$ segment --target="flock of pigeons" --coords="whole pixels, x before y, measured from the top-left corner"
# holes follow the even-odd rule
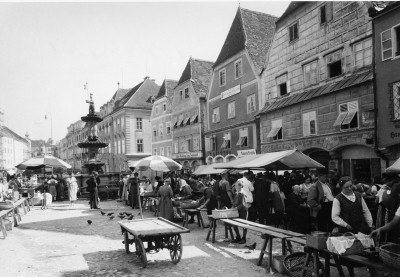
[[[125,218],[129,220],[132,220],[134,216],[132,213],[126,212],[120,212],[118,216],[121,220]],[[102,211],[100,211],[101,215],[103,216],[107,215],[111,221],[112,220],[115,218],[114,213],[115,212],[106,213]],[[87,222],[89,225],[92,224],[92,220],[87,220]]]

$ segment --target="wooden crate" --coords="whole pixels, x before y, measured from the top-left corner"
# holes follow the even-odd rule
[[[238,210],[234,209],[223,209],[221,210],[212,210],[212,216],[215,218],[235,218],[239,217],[239,215]]]
[[[327,249],[327,241],[328,237],[317,236],[313,236],[308,234],[306,236],[306,246],[308,246],[312,248],[321,250],[322,249]]]

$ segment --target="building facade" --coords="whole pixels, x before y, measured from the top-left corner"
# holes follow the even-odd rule
[[[97,157],[105,163],[105,172],[118,172],[128,170],[129,163],[150,155],[152,150],[152,137],[150,119],[153,99],[157,94],[160,88],[151,78],[145,77],[143,81],[128,91],[118,90],[111,100],[100,108],[100,116],[103,117],[103,121],[97,125],[99,139],[109,144],[108,147],[102,149]]]
[[[174,80],[168,80],[166,79],[161,86],[153,104],[151,117],[152,133],[152,151],[153,155],[159,155],[167,157],[172,158],[172,150],[173,146],[172,135],[172,124],[171,120],[172,106],[172,101],[174,90],[178,82]]]
[[[387,162],[387,166],[391,165],[394,161],[400,157],[400,73],[400,2],[391,2],[388,6],[377,13],[375,12],[371,13],[374,29],[375,59],[376,107],[377,113],[376,130],[377,148]]]
[[[276,17],[266,14],[238,8],[237,12],[223,46],[213,67],[213,72],[207,100],[207,130],[205,138],[207,164],[222,162],[227,162],[243,155],[256,154],[258,148],[255,116],[259,110],[261,87],[261,74],[273,37],[275,26]]]
[[[374,128],[374,93],[372,67],[372,25],[368,17],[369,2],[292,2],[277,22],[275,34],[265,71],[263,72],[265,105],[259,114],[260,124],[261,152],[265,153],[296,148],[304,152],[330,169],[337,168],[341,174],[350,176],[358,180],[368,179],[381,174],[381,160],[375,151]]]
[[[0,165],[0,169],[8,169],[13,168],[17,165],[30,158],[31,146],[31,142],[28,136],[24,138],[20,136],[7,127],[3,126],[0,131],[0,139],[1,141],[0,146],[1,146],[0,150],[2,159]]]
[[[185,170],[192,171],[196,170],[199,165],[204,164],[204,139],[205,104],[206,96],[211,77],[212,67],[212,62],[190,58],[175,88],[172,100],[172,112],[173,144],[173,150],[172,158],[183,165]]]

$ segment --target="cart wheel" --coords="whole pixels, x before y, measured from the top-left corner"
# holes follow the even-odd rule
[[[124,241],[126,253],[128,254],[130,253],[129,246],[129,236],[127,231],[124,231]]]
[[[145,268],[147,265],[147,261],[146,252],[142,241],[138,238],[135,239],[136,253],[140,259],[141,263],[142,263],[142,267]]]
[[[170,238],[169,248],[171,259],[174,264],[176,264],[181,260],[182,254],[182,249],[183,251],[182,245],[182,241],[180,233],[171,237]]]

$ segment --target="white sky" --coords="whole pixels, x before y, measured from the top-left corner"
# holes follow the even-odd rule
[[[5,125],[23,137],[27,131],[32,139],[50,139],[52,126],[53,139],[58,140],[65,137],[69,125],[88,113],[87,94],[82,87],[88,81],[89,92],[93,92],[96,110],[111,98],[117,89],[117,81],[122,88],[131,88],[148,76],[160,85],[165,78],[178,80],[190,56],[204,60],[215,61],[224,42],[238,7],[238,2],[229,1],[219,2],[115,2],[19,3],[0,3],[0,107],[4,112]],[[240,5],[244,8],[279,16],[285,11],[289,2],[275,2],[267,1],[259,2],[241,1]]]

